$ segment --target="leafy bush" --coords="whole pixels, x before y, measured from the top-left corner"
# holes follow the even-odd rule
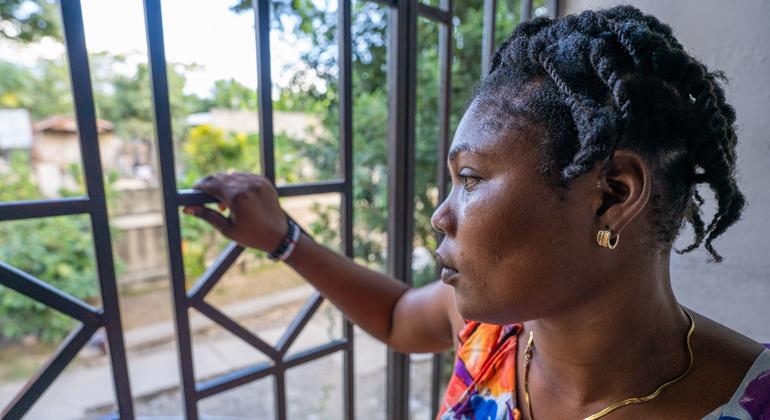
[[[36,277],[61,290],[86,301],[94,301],[99,294],[89,220],[86,216],[37,219],[0,223],[0,260]],[[35,335],[45,341],[55,341],[60,339],[74,326],[74,321],[35,301],[0,285],[0,339],[16,339],[29,335]],[[21,153],[15,153],[10,160],[10,171],[0,174],[0,201],[38,199],[39,193],[32,177],[28,157]]]
[[[92,301],[97,297],[99,292],[94,264],[94,254],[90,236],[89,220],[85,217],[58,217],[6,223],[0,224],[0,235],[3,239],[0,245],[0,260],[28,273],[65,292],[82,299]],[[70,331],[74,322],[32,299],[0,286],[0,336],[6,339],[16,339],[28,335],[35,335],[46,341],[55,341],[60,339]]]

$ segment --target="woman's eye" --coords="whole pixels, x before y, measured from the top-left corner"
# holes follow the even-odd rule
[[[468,191],[472,191],[473,188],[478,184],[479,180],[479,178],[467,175],[462,175],[462,173],[459,177],[462,183],[465,190]]]

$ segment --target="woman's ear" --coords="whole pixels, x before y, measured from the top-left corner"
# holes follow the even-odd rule
[[[597,199],[597,207],[596,214],[601,228],[608,226],[614,232],[619,233],[633,220],[638,217],[649,201],[651,192],[651,170],[642,158],[636,153],[626,150],[617,150],[611,160],[598,171],[596,184],[600,193]]]

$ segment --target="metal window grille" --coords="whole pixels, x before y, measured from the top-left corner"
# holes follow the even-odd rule
[[[283,420],[287,415],[285,375],[288,369],[339,351],[344,352],[344,418],[354,419],[353,325],[344,321],[343,338],[288,356],[286,352],[324,300],[317,292],[311,296],[275,346],[271,346],[203,299],[243,251],[242,247],[231,243],[193,286],[186,291],[181,242],[179,206],[213,202],[211,196],[188,190],[177,190],[160,0],[144,0],[144,7],[170,267],[185,418],[198,419],[198,401],[267,376],[274,376],[276,418]],[[79,0],[61,0],[61,9],[88,197],[22,202],[0,203],[0,221],[82,214],[90,214],[103,308],[94,308],[0,261],[0,283],[82,322],[65,340],[51,360],[31,380],[3,412],[2,419],[21,418],[101,326],[105,328],[110,352],[119,418],[134,419],[118,301],[91,83],[81,10]],[[412,0],[369,0],[389,7],[388,87],[389,91],[389,165],[388,273],[411,285],[414,176],[416,55],[417,51],[417,16],[439,23],[439,54],[440,78],[437,182],[440,200],[447,195],[448,174],[445,164],[449,141],[451,98],[451,71],[453,40],[452,0],[441,0],[438,8]],[[304,184],[277,186],[280,195],[284,197],[337,192],[342,197],[341,232],[344,255],[353,256],[352,109],[352,65],[351,0],[338,0],[338,21],[340,134],[342,179]],[[192,307],[268,356],[272,360],[204,382],[196,382],[193,367],[189,312]],[[275,182],[275,167],[270,64],[270,1],[254,0],[259,87],[259,118],[263,175]],[[408,419],[409,356],[388,350],[387,410],[389,419]],[[482,74],[486,74],[494,47],[496,0],[485,0]],[[437,414],[441,379],[441,354],[433,358],[432,415]],[[533,0],[521,0],[521,15],[525,20],[532,16]],[[556,16],[558,0],[546,0],[549,15]]]
[[[26,202],[0,203],[0,222],[33,218],[86,214],[90,216],[98,277],[103,307],[96,308],[0,261],[0,284],[27,296],[82,323],[63,342],[54,355],[26,385],[2,412],[2,419],[21,418],[32,406],[73,359],[98,329],[104,327],[109,345],[116,399],[121,415],[133,419],[133,411],[119,307],[100,156],[95,111],[80,3],[66,0],[61,2],[61,13],[82,157],[87,197]]]

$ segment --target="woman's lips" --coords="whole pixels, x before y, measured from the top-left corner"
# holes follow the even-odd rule
[[[456,280],[459,273],[458,271],[450,267],[444,267],[441,271],[441,280],[445,283],[449,284],[455,280]]]
[[[444,283],[450,284],[451,282],[456,281],[459,275],[459,271],[452,266],[452,260],[445,257],[439,248],[435,254],[437,261],[442,267],[440,275],[441,279]]]

